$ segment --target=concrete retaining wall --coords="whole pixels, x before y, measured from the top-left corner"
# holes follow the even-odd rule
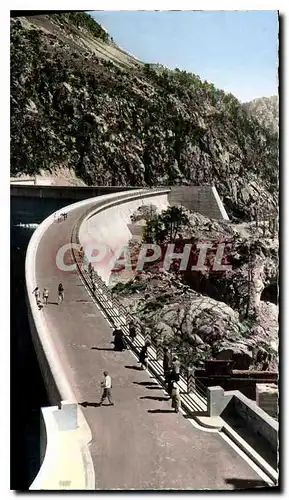
[[[170,190],[169,201],[169,205],[182,205],[189,210],[195,211],[212,218],[228,220],[228,216],[221,200],[214,186],[159,186],[161,188]],[[111,186],[79,187],[61,186],[15,185],[12,183],[10,187],[11,197],[59,198],[58,199],[80,200],[127,191],[134,192],[139,189],[148,189],[146,188]]]
[[[228,216],[221,200],[214,186],[172,186],[169,196],[169,201],[170,205],[182,205],[189,210],[193,211],[214,219],[229,220]]]
[[[112,256],[117,250],[126,246],[132,237],[131,229],[129,229],[130,223],[130,216],[142,205],[156,205],[158,212],[167,209],[169,205],[168,198],[169,191],[162,194],[157,192],[152,195],[144,194],[136,194],[134,199],[130,198],[122,203],[112,201],[110,206],[101,211],[96,210],[87,215],[81,224],[79,231],[79,240],[84,249],[89,245],[95,246],[98,244],[105,244],[107,253],[105,257],[100,261],[93,264],[94,268],[106,283],[108,284],[111,272],[114,266],[114,262],[110,260]]]
[[[270,443],[271,447],[277,451],[278,443],[278,422],[267,414],[267,413],[260,408],[255,403],[244,396],[243,394],[239,393],[238,395],[234,395],[233,402],[234,408],[236,412],[242,419],[246,421],[247,425],[258,435],[263,437]]]
[[[234,414],[246,422],[247,427],[253,431],[258,437],[262,436],[270,445],[272,449],[277,451],[278,445],[278,422],[271,417],[264,411],[258,407],[256,403],[245,396],[239,391],[229,391],[225,392],[222,387],[210,387],[208,390],[208,411],[210,416],[223,416],[229,408],[230,415],[234,418]]]

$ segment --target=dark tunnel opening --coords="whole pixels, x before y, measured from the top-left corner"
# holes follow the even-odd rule
[[[271,283],[265,287],[261,295],[261,300],[273,303],[277,305],[278,299],[278,291],[277,282],[273,282],[275,283]]]

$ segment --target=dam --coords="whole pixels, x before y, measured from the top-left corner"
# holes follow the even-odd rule
[[[154,203],[160,210],[172,204],[171,189],[158,189],[137,189],[101,195],[71,204],[71,198],[62,198],[58,209],[51,211],[50,215],[39,225],[30,240],[26,256],[25,281],[30,329],[51,410],[47,407],[42,411],[47,445],[42,452],[41,468],[30,489],[140,489],[233,489],[234,480],[242,478],[252,485],[274,484],[277,475],[268,468],[266,476],[264,468],[258,469],[240,455],[224,438],[218,427],[209,433],[181,415],[171,416],[158,374],[158,358],[151,364],[149,373],[133,370],[134,350],[129,350],[121,354],[113,352],[110,346],[112,325],[103,308],[99,307],[100,295],[105,294],[106,270],[100,271],[98,297],[96,302],[89,289],[87,279],[78,272],[64,272],[57,267],[55,260],[57,249],[66,244],[79,241],[84,244],[88,231],[97,232],[98,237],[112,245],[126,242],[130,236],[127,226],[130,216],[139,204]],[[106,368],[112,376],[115,408],[97,408],[101,375]],[[42,289],[46,285],[51,292],[50,304],[43,310],[39,311],[31,291],[38,285]],[[77,464],[73,477],[66,468],[62,455],[68,465],[67,446],[74,450]],[[274,443],[276,425],[269,420],[262,424],[263,434]],[[55,303],[58,282],[64,283],[65,299],[59,308]],[[53,213],[62,208],[66,199],[67,220],[57,224]],[[204,411],[211,408],[204,399],[189,392],[188,402],[198,400]],[[58,442],[59,456],[54,456],[49,445],[49,431]],[[225,218],[224,212],[220,209],[216,217]],[[75,262],[75,256],[70,251],[69,262]],[[260,423],[265,416],[259,412]],[[218,199],[213,210],[218,211]],[[119,310],[117,315],[119,322],[122,314]],[[79,451],[75,443],[81,443]],[[135,454],[141,448],[142,454]],[[38,218],[31,223],[39,223]],[[115,471],[112,478],[110,470]]]

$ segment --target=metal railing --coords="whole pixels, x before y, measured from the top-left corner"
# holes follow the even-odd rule
[[[115,296],[98,273],[91,266],[84,252],[81,252],[72,248],[71,252],[79,273],[86,284],[95,300],[113,326],[121,328],[124,334],[126,343],[138,354],[144,342],[148,341],[152,344],[148,351],[150,359],[160,365],[162,372],[162,366],[160,362],[163,358],[163,346],[151,337],[145,326],[125,308]],[[187,388],[185,392],[189,395],[194,394],[200,400],[200,404],[197,410],[203,410],[207,402],[207,388],[200,381],[195,378],[193,368],[181,364],[180,371],[180,383]],[[134,199],[131,192],[128,196],[117,197],[110,201],[102,201],[97,207],[91,208],[79,219],[72,232],[71,238],[71,242],[80,245],[79,236],[80,226],[88,216],[100,212],[113,204],[122,200]],[[129,329],[128,325],[131,320],[134,321],[137,336],[133,343],[129,336]],[[150,194],[158,192],[168,192],[169,190],[155,188],[151,190],[144,190],[142,194]]]

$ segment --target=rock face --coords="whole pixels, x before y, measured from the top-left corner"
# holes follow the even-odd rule
[[[252,115],[255,116],[258,121],[262,126],[266,127],[275,133],[278,133],[279,127],[279,103],[278,96],[273,96],[269,97],[264,97],[255,99],[249,102],[244,104],[245,109]]]
[[[186,211],[188,223],[179,235],[182,245],[196,241],[211,242],[211,247],[207,252],[204,271],[180,271],[177,264],[165,272],[162,259],[149,265],[140,273],[134,272],[134,278],[124,284],[118,283],[114,288],[120,299],[145,327],[149,329],[153,338],[176,349],[184,362],[196,366],[212,356],[221,359],[232,359],[237,369],[277,369],[278,337],[278,312],[277,301],[269,302],[262,299],[263,291],[268,284],[277,283],[278,275],[278,241],[276,235],[272,236],[267,226],[260,224],[258,228],[253,223],[233,224],[226,221],[218,222],[198,214]],[[213,273],[213,260],[217,252],[216,242],[225,242],[224,246],[226,262],[231,265],[231,270]],[[137,224],[141,223],[154,212],[152,207],[141,206],[131,218]],[[138,255],[137,248],[142,243],[134,241],[130,246],[132,254]],[[113,277],[112,282],[121,281],[122,274],[119,269]]]
[[[11,23],[11,176],[23,173],[33,175],[44,169],[52,174],[56,168],[72,169],[77,177],[87,184],[147,186],[155,185],[188,184],[198,185],[215,184],[230,217],[238,221],[254,220],[259,209],[270,211],[277,206],[278,162],[278,134],[262,125],[235,97],[202,80],[196,75],[142,63],[125,54],[99,29],[60,15],[15,19]]]

